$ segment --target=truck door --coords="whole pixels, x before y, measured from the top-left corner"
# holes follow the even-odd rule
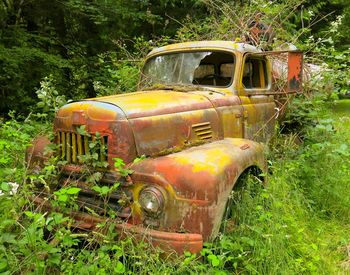
[[[244,109],[243,132],[245,138],[266,142],[274,134],[275,114],[275,108],[274,97],[268,93],[271,92],[271,66],[265,56],[262,55],[246,54],[243,57],[243,66],[241,69],[241,79],[238,84],[240,98]]]

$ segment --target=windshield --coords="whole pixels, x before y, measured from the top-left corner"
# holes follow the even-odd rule
[[[158,84],[173,85],[198,85],[222,87],[227,87],[233,81],[234,67],[234,57],[231,53],[206,51],[200,51],[196,52],[190,52],[169,54],[157,56],[152,58],[147,61],[144,67],[141,82],[141,88],[148,88]]]

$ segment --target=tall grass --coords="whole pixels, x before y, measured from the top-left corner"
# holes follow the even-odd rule
[[[32,212],[28,205],[23,189],[16,195],[6,194],[0,197],[0,271],[6,274],[21,273],[43,274],[48,273],[89,274],[93,273],[102,274],[120,273],[139,274],[338,274],[350,272],[348,251],[350,242],[350,166],[349,147],[350,127],[348,111],[350,107],[350,101],[344,101],[333,107],[318,101],[317,115],[308,120],[308,124],[303,126],[304,142],[295,142],[297,133],[279,134],[275,140],[270,154],[271,164],[271,172],[267,186],[258,192],[249,192],[249,187],[243,194],[236,226],[218,237],[216,241],[206,244],[200,255],[186,254],[180,257],[173,255],[166,259],[156,250],[141,242],[136,243],[129,239],[121,241],[112,241],[113,234],[103,237],[90,234],[83,243],[80,238],[67,224],[59,213],[43,214]],[[33,127],[13,119],[1,125],[0,134],[0,143],[6,150],[6,155],[2,155],[1,174],[2,190],[7,182],[17,182],[24,185],[25,167],[22,160],[24,149],[34,132],[43,131],[41,126]],[[49,226],[54,227],[53,238],[49,239],[45,238]],[[295,104],[311,104],[301,101],[295,101]],[[248,181],[248,187],[254,182]]]

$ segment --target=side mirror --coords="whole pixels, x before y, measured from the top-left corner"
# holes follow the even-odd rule
[[[302,88],[303,68],[303,52],[299,51],[291,51],[289,52],[288,53],[288,63],[287,92],[290,93],[298,93],[302,92]]]
[[[285,88],[280,91],[269,93],[274,95],[285,94],[293,94],[302,92],[303,70],[303,52],[298,50],[285,50],[287,51],[281,50],[283,51],[266,51],[258,53],[257,55],[270,56],[277,60],[276,69],[272,69],[274,70],[278,78],[282,78],[284,80],[287,75],[287,82]],[[287,71],[287,74],[284,73]]]

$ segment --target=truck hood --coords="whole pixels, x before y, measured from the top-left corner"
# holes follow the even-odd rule
[[[219,93],[204,91],[189,91],[155,90],[88,99],[64,105],[58,112],[55,121],[55,131],[67,134],[75,132],[77,127],[84,124],[86,130],[91,134],[98,133],[108,136],[110,146],[108,150],[109,157],[121,157],[128,163],[138,155],[144,155],[151,156],[167,154],[195,144],[209,142],[222,138],[222,133],[220,119],[216,108],[220,106],[227,106],[240,103],[237,96],[226,97]]]
[[[128,119],[132,119],[151,116],[171,114],[172,113],[178,113],[203,109],[214,108],[208,98],[202,95],[185,92],[178,92],[166,90],[158,90],[156,91],[143,91],[134,93],[87,99],[89,101],[97,101],[112,104],[120,108]]]

